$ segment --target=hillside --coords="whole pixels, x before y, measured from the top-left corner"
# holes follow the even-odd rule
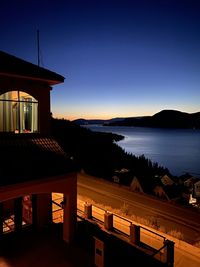
[[[78,119],[71,121],[74,123],[78,125],[86,125],[99,124],[103,125],[101,124],[114,123],[120,121],[121,121],[126,118],[113,118],[108,120],[94,119],[86,119],[80,118],[82,119]]]
[[[200,129],[200,112],[189,114],[189,113],[173,110],[164,110],[159,112],[152,116],[139,117],[135,118],[136,117],[130,118],[126,118],[119,121],[112,122],[106,123],[103,125],[112,126],[132,126],[149,127],[170,128],[193,128]]]
[[[68,155],[74,158],[80,169],[84,169],[87,173],[95,176],[104,178],[108,180],[111,180],[115,170],[119,170],[125,168],[130,170],[129,175],[122,183],[129,185],[134,175],[138,177],[145,177],[151,184],[151,177],[164,174],[169,173],[167,169],[147,159],[143,156],[137,157],[131,154],[126,153],[123,149],[114,142],[120,140],[124,137],[122,136],[110,133],[100,132],[94,132],[69,121],[65,120],[53,119],[52,117],[51,124],[53,137],[55,138],[64,149]]]

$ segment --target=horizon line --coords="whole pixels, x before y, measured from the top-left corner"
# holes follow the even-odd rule
[[[194,114],[200,112],[200,111],[190,112],[183,111],[176,109],[163,109],[150,115],[143,115],[127,116],[112,116],[108,118],[98,117],[90,117],[78,116],[80,117],[74,116],[66,116],[58,115],[56,116],[52,115],[53,118],[58,119],[65,119],[70,121],[79,120],[108,120],[120,118],[120,119],[131,118],[147,117],[152,116],[162,111],[176,111],[189,114]]]

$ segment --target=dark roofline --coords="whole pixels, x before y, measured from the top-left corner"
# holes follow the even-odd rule
[[[1,171],[0,180],[0,187],[2,186],[40,179],[44,179],[55,176],[58,176],[78,171],[78,167],[75,161],[71,157],[71,155],[64,151],[57,141],[50,136],[48,136],[37,134],[26,134],[2,133],[0,136],[0,151],[1,155],[0,166]]]
[[[48,83],[49,85],[53,85],[61,83],[63,83],[65,78],[61,75],[47,69],[41,67],[34,64],[2,51],[0,51],[0,75],[12,77],[22,78],[34,80],[44,81]]]

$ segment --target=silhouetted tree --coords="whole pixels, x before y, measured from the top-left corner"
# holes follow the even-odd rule
[[[124,184],[128,184],[134,175],[147,179],[151,179],[155,175],[161,175],[169,172],[169,171],[148,159],[143,155],[136,157],[136,156],[126,152],[114,142],[122,139],[122,136],[110,133],[100,132],[94,132],[86,128],[79,126],[76,124],[67,120],[61,119],[57,119],[51,118],[51,131],[53,136],[68,154],[74,158],[80,169],[83,168],[88,173],[95,176],[104,178],[108,180],[111,180],[115,170],[119,170],[126,167],[129,171],[130,176],[126,180],[122,180]]]

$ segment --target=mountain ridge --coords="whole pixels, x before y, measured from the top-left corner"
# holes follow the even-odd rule
[[[95,124],[102,124],[105,126],[133,126],[144,127],[167,128],[189,128],[200,129],[200,112],[190,113],[175,110],[165,109],[167,110],[162,110],[159,112],[151,116],[130,117],[120,118],[120,117],[107,120],[93,120],[79,119],[72,121],[80,125]]]

